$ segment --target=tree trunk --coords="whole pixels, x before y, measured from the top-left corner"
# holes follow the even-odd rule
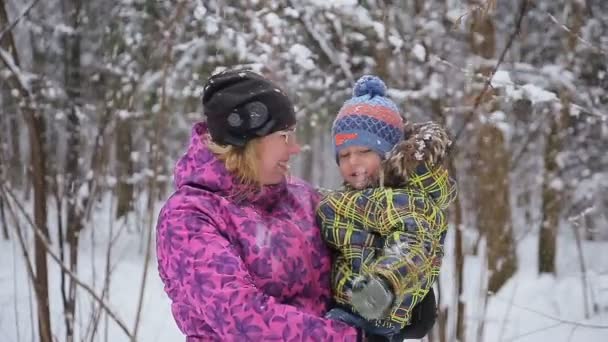
[[[19,188],[22,184],[23,172],[21,160],[19,129],[19,124],[16,112],[11,115],[7,115],[7,113],[2,113],[3,116],[7,116],[8,125],[3,132],[4,137],[2,143],[10,145],[12,151],[6,151],[8,156],[5,160],[9,162],[5,165],[6,175],[9,181],[15,188]],[[16,61],[16,55],[15,46],[12,34],[6,33],[0,40],[0,47],[10,53]],[[4,7],[3,0],[0,4],[2,8],[0,11],[0,27],[3,29],[9,25],[8,17]],[[0,89],[2,98],[3,108],[7,108],[11,101],[10,96],[4,96],[10,92],[10,86],[5,89]]]
[[[10,238],[8,231],[8,225],[6,219],[4,205],[4,199],[0,197],[0,225],[2,225],[2,232],[4,240],[9,240]]]
[[[570,104],[569,96],[565,90],[561,95],[562,108],[561,113],[555,113],[550,116],[550,129],[547,138],[544,157],[544,169],[542,191],[543,200],[542,209],[542,220],[539,237],[538,252],[538,267],[539,273],[551,273],[555,274],[555,260],[557,245],[556,241],[561,210],[562,194],[563,194],[561,181],[557,175],[559,171],[559,166],[557,162],[557,156],[561,149],[563,130],[567,125],[567,121],[570,114],[569,108]]]
[[[11,182],[7,174],[8,172],[8,164],[4,161],[8,159],[7,147],[8,143],[5,139],[6,135],[0,135],[0,182],[4,182],[8,181],[10,186]],[[4,240],[9,240],[8,227],[6,221],[4,207],[4,198],[0,196],[0,225],[2,228],[2,233]],[[5,101],[4,95],[7,89],[0,89],[0,108],[4,105]],[[5,132],[9,131],[5,125],[6,121],[1,119],[0,124],[0,131]],[[0,22],[0,28],[2,25]]]
[[[302,167],[303,165],[302,174],[302,178],[308,182],[313,182],[315,148],[318,142],[314,140],[316,139],[313,133],[313,128],[310,121],[303,123],[304,128],[303,133],[302,141],[310,147],[307,150],[303,152]]]
[[[115,146],[117,185],[117,205],[116,218],[118,219],[130,212],[133,208],[134,187],[133,183],[128,180],[133,175],[134,169],[133,161],[131,157],[131,151],[133,151],[132,132],[132,122],[128,118],[119,122],[116,127],[116,142]]]
[[[77,273],[79,244],[79,236],[83,226],[83,201],[80,197],[80,189],[83,183],[80,177],[80,148],[81,150],[79,107],[81,103],[81,57],[80,26],[81,4],[79,0],[70,0],[65,3],[65,14],[67,21],[74,29],[73,34],[63,36],[64,49],[65,87],[71,107],[67,116],[67,155],[65,168],[66,178],[67,209],[66,238],[69,254],[69,267],[72,272]],[[74,342],[74,330],[77,284],[70,278],[68,284],[68,294],[64,301],[64,316],[66,328],[66,342]],[[65,273],[61,276],[66,277]]]
[[[454,218],[453,223],[456,230],[455,233],[455,257],[457,284],[457,320],[456,331],[457,341],[464,342],[466,337],[465,332],[466,327],[465,322],[465,312],[464,285],[463,277],[464,275],[464,263],[465,257],[463,251],[462,228],[463,230],[461,207],[460,199],[457,197],[453,205]],[[451,166],[451,171],[454,172],[455,170],[453,166]],[[449,163],[453,165],[453,161]]]
[[[19,126],[19,122],[17,116],[10,116],[8,120],[9,120],[9,133],[11,144],[11,148],[10,163],[7,169],[9,179],[15,188],[20,188],[23,184],[23,165],[21,156],[20,131]]]
[[[562,107],[561,112],[551,114],[550,127],[547,137],[544,158],[543,191],[542,220],[539,237],[538,248],[538,267],[539,273],[550,273],[555,274],[555,261],[557,242],[556,242],[561,209],[560,205],[563,199],[563,185],[558,177],[559,167],[556,159],[562,147],[564,130],[569,124],[571,96],[567,89],[562,89],[560,96]],[[570,1],[571,10],[568,20],[568,25],[572,30],[564,42],[563,47],[568,58],[568,68],[572,68],[574,63],[574,55],[580,30],[583,24],[584,14],[584,8],[576,1]]]
[[[41,116],[32,112],[29,126],[31,153],[31,168],[34,191],[34,215],[36,227],[42,232],[47,239],[49,238],[47,223],[47,207],[46,158],[43,151],[46,131],[44,121]],[[45,342],[52,342],[51,324],[49,308],[49,297],[48,280],[47,257],[46,248],[42,240],[36,235],[35,242],[35,255],[36,275],[35,284],[38,297],[39,333],[40,341]]]
[[[506,148],[502,131],[489,122],[481,125],[478,138],[479,160],[477,171],[478,185],[477,222],[481,232],[487,239],[488,267],[490,272],[488,290],[494,293],[498,291],[515,272],[517,268],[517,262],[512,231],[511,212],[509,198],[509,154]]]
[[[34,111],[31,95],[14,77],[11,82],[20,93],[23,103],[22,110],[27,122],[30,150],[30,158],[29,173],[34,193],[34,223],[44,237],[49,238],[47,223],[47,206],[46,159],[44,151],[46,130],[43,117]],[[52,342],[52,336],[49,303],[47,252],[44,242],[36,234],[34,248],[35,275],[33,280],[37,301],[38,327],[39,341],[44,342]],[[12,32],[8,31],[1,43],[3,48],[10,52],[16,66],[20,66]],[[4,1],[0,1],[0,22],[9,23]],[[36,67],[36,58],[34,62]]]
[[[460,199],[458,196],[450,208],[449,219],[455,230],[455,273],[456,279],[455,290],[457,294],[456,336],[458,341],[465,342],[465,303],[463,294],[464,290],[464,265],[465,257],[463,249],[463,243],[462,232],[463,226],[462,207]],[[447,128],[447,123],[446,116],[443,110],[443,103],[441,99],[436,99],[431,101],[431,106],[436,117],[440,119],[440,124]],[[453,153],[448,160],[448,169],[452,178],[456,178],[457,174],[456,172],[455,161],[456,156]],[[443,327],[447,326],[447,311],[439,310],[438,319],[440,323],[439,326]],[[447,331],[443,328],[440,333],[440,339],[442,342],[446,340]]]
[[[479,153],[478,163],[476,168],[478,185],[477,190],[477,222],[480,232],[480,236],[485,236],[487,243],[488,270],[490,271],[488,290],[492,292],[498,291],[517,269],[517,265],[511,219],[511,211],[509,197],[509,156],[502,131],[493,124],[486,121],[480,124],[477,146]],[[474,11],[469,29],[469,42],[474,54],[487,59],[494,59],[496,47],[495,36],[495,28],[491,15],[482,11]],[[496,106],[492,104],[494,91],[490,89],[481,100],[481,107],[487,113],[491,113],[496,110]],[[482,67],[477,71],[489,78],[491,69]]]

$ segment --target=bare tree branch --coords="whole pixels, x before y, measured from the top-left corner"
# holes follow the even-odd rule
[[[502,63],[507,53],[510,49],[515,39],[519,34],[523,20],[528,10],[529,4],[529,0],[521,0],[519,13],[514,30],[507,40],[507,43],[500,56],[490,75],[486,81],[482,90],[475,99],[473,109],[470,111],[465,119],[463,124],[456,134],[454,140],[458,141],[460,137],[478,109],[481,104],[483,97],[490,87],[492,78]]]
[[[71,271],[70,268],[61,263],[60,258],[53,252],[49,243],[46,237],[35,224],[29,216],[26,211],[11,190],[5,187],[3,183],[0,187],[2,190],[2,194],[6,200],[10,203],[8,200],[10,198],[24,216],[36,235],[42,242],[48,255],[59,265],[63,272],[67,273],[74,282],[82,288],[96,301],[103,307],[106,312],[126,335],[128,336],[130,340],[133,340],[133,336],[129,331],[125,323],[110,309],[109,305],[100,298],[91,287],[78,278],[78,276]],[[9,204],[9,207],[12,213],[12,208]]]
[[[33,0],[30,4],[26,6],[25,10],[11,23],[0,32],[0,40],[3,40],[2,39],[6,33],[12,30],[20,20],[28,14],[28,12],[41,0]]]

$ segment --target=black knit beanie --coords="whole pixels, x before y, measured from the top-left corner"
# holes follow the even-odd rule
[[[242,147],[253,138],[265,136],[274,132],[286,129],[296,123],[293,105],[285,93],[276,85],[264,77],[249,70],[228,70],[210,77],[205,85],[202,100],[205,115],[207,119],[208,130],[213,141],[220,144],[238,146]]]

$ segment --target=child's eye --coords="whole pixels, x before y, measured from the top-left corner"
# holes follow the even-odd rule
[[[363,149],[365,150],[361,150],[360,153],[362,154],[366,154],[372,152],[372,150],[370,149]]]

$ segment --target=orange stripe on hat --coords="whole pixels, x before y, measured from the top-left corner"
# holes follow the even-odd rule
[[[340,146],[346,142],[350,140],[356,139],[358,136],[358,134],[356,133],[340,133],[335,135],[335,144],[338,146]]]
[[[342,117],[353,115],[365,115],[382,121],[396,127],[403,127],[403,120],[398,113],[385,106],[380,106],[365,104],[353,104],[342,107],[336,118],[336,120]]]

